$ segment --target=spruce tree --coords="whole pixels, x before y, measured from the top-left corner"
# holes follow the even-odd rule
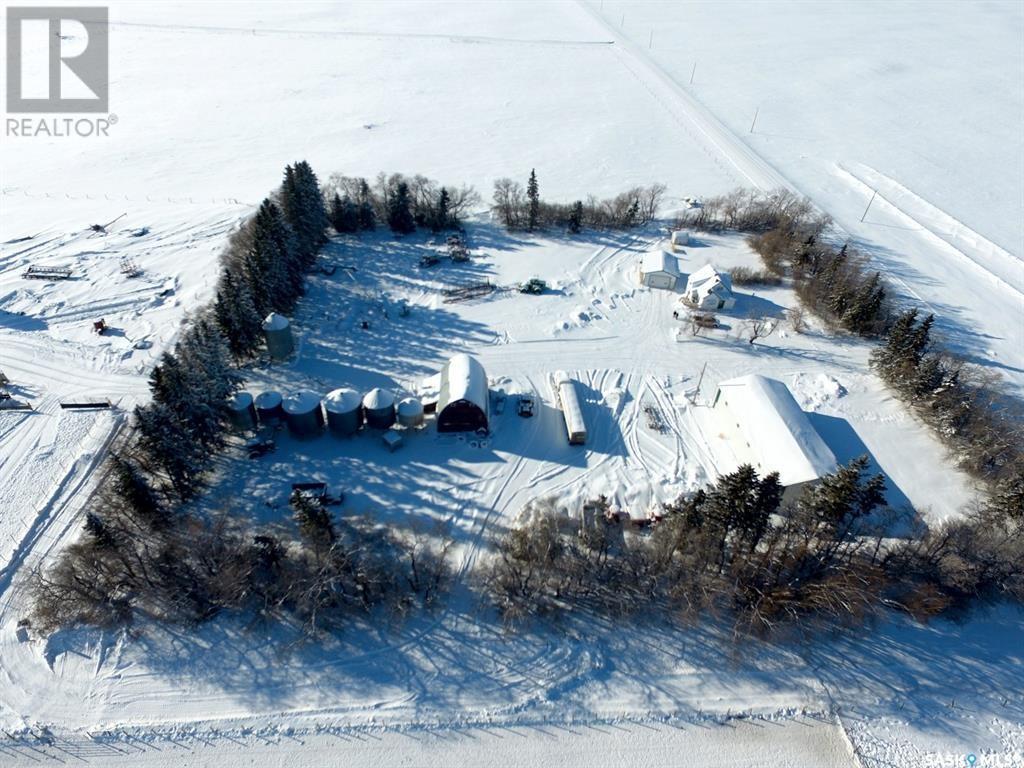
[[[583,202],[578,200],[573,203],[570,214],[568,225],[568,231],[573,234],[576,234],[580,232],[582,228],[583,214]]]
[[[168,522],[168,514],[157,493],[153,490],[141,469],[136,462],[118,454],[112,454],[110,460],[112,489],[115,496],[124,506],[125,511],[135,520],[155,529],[165,528]]]
[[[376,219],[374,210],[372,193],[366,179],[360,179],[357,203],[358,225],[360,230],[368,231],[375,229]]]
[[[634,199],[626,212],[624,225],[628,228],[636,226],[639,216],[639,200]]]
[[[449,228],[451,223],[449,210],[450,204],[450,195],[446,189],[442,187],[439,193],[436,209],[434,214],[431,228],[435,232]]]
[[[216,321],[236,360],[249,356],[258,348],[262,341],[262,317],[257,310],[247,281],[238,279],[232,270],[225,268],[218,285],[214,307]]]
[[[86,517],[84,525],[84,530],[89,538],[97,548],[104,550],[110,550],[116,547],[117,541],[113,532],[103,519],[95,513],[90,511],[86,513]]]
[[[540,206],[539,188],[537,179],[534,168],[531,171],[527,186],[528,210],[528,230],[532,232],[539,226]]]
[[[312,499],[306,494],[297,490],[292,493],[290,501],[293,511],[293,516],[302,536],[318,549],[326,548],[333,544],[337,537],[329,512],[318,502]]]
[[[397,184],[393,195],[388,199],[388,224],[392,231],[398,234],[408,234],[414,232],[416,227],[414,218],[411,209],[411,200],[408,185],[404,180]]]

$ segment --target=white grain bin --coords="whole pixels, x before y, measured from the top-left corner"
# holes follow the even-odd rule
[[[340,388],[332,391],[325,397],[323,402],[329,430],[335,435],[348,436],[356,433],[362,424],[362,399],[357,391],[346,388]]]
[[[283,422],[284,418],[283,401],[282,395],[276,391],[265,391],[256,396],[255,401],[256,412],[260,423],[267,426],[276,426]]]
[[[309,437],[318,434],[324,425],[324,419],[319,395],[307,390],[300,390],[289,394],[284,398],[283,405],[287,425],[291,433],[297,437]]]
[[[397,420],[400,425],[409,428],[417,427],[423,424],[424,420],[424,407],[422,403],[419,399],[411,397],[406,397],[399,401],[397,408]]]
[[[282,315],[272,312],[264,321],[262,326],[265,336],[268,351],[273,360],[284,360],[294,351],[294,344],[289,320]]]
[[[367,426],[379,429],[388,429],[395,421],[395,399],[392,392],[379,388],[374,388],[364,396],[362,403]]]
[[[247,431],[255,428],[256,424],[257,414],[252,395],[246,391],[234,393],[228,402],[228,419],[232,428],[239,431]]]

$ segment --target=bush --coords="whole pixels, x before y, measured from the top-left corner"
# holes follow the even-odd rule
[[[782,284],[782,278],[766,269],[759,270],[741,266],[733,269],[729,273],[733,283],[742,286],[762,285],[769,286],[776,286]]]

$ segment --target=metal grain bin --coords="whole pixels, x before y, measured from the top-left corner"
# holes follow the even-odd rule
[[[229,422],[232,428],[239,431],[253,430],[256,426],[257,414],[252,395],[243,391],[234,394],[228,401],[228,414]]]
[[[294,344],[289,319],[277,313],[270,313],[264,321],[262,326],[265,336],[268,352],[273,360],[283,360],[289,357],[294,350]]]
[[[409,428],[417,427],[423,424],[424,420],[424,407],[422,403],[419,399],[411,397],[407,397],[398,402],[397,409],[397,420],[400,425]]]
[[[375,388],[367,393],[362,402],[366,425],[378,429],[387,429],[395,423],[395,399],[392,392],[379,388]]]
[[[281,394],[276,391],[264,391],[255,397],[255,406],[257,415],[260,423],[267,426],[275,426],[281,424],[284,420],[283,399]]]
[[[324,424],[324,419],[319,395],[307,390],[300,390],[289,394],[284,398],[283,405],[286,422],[290,432],[297,437],[311,437],[320,433]]]
[[[329,430],[334,434],[341,436],[349,436],[356,433],[362,424],[363,418],[360,394],[354,390],[346,388],[339,388],[331,392],[325,397],[323,402]]]

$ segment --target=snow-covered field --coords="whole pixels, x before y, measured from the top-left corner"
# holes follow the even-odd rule
[[[851,765],[850,737],[866,765],[949,765],[976,751],[981,766],[1024,762],[1020,613],[1000,610],[960,626],[887,625],[862,638],[747,649],[736,660],[715,632],[581,625],[508,637],[460,593],[443,613],[396,628],[355,627],[332,647],[283,650],[288,640],[218,623],[194,635],[152,630],[140,638],[64,633],[43,644],[17,641],[26,577],[69,538],[104,447],[146,388],[146,373],[190,309],[209,298],[224,238],[272,186],[286,163],[305,157],[319,173],[419,172],[445,183],[473,183],[487,198],[493,178],[537,170],[546,198],[609,195],[638,183],[668,183],[668,207],[740,186],[791,186],[808,195],[881,264],[905,295],[934,308],[949,342],[1024,393],[1024,248],[1021,244],[1021,10],[1016,4],[807,5],[614,3],[112,5],[110,109],[119,116],[108,139],[5,139],[0,167],[0,366],[35,412],[0,413],[0,727],[11,732],[49,726],[56,743],[0,742],[0,763],[52,759],[149,764],[321,764],[335,753],[351,761],[480,764],[515,751],[522,762],[661,764],[685,753],[708,765]],[[250,388],[414,386],[457,350],[476,354],[497,388],[538,393],[543,405],[532,422],[505,411],[486,445],[418,433],[392,456],[367,435],[348,442],[280,440],[279,452],[257,463],[227,455],[209,504],[244,495],[263,523],[276,519],[295,471],[344,486],[348,510],[374,512],[393,525],[444,523],[456,541],[462,570],[477,562],[488,535],[512,523],[526,501],[543,494],[568,500],[608,492],[623,506],[643,507],[704,483],[723,468],[705,412],[717,381],[754,371],[784,379],[840,461],[867,452],[889,481],[890,503],[914,506],[933,522],[959,513],[973,493],[934,440],[866,370],[867,345],[785,328],[752,348],[739,337],[744,313],[776,315],[795,301],[785,288],[744,291],[729,328],[693,338],[671,316],[673,296],[637,287],[635,264],[660,233],[573,238],[508,236],[481,216],[469,228],[474,262],[423,273],[412,266],[426,238],[334,242],[324,257],[360,268],[315,278],[295,321],[300,355],[287,366],[249,371]],[[579,377],[593,437],[585,450],[565,446],[547,375],[558,368]],[[557,289],[541,298],[504,293],[466,304],[442,304],[437,285],[486,276],[501,287],[538,275]],[[757,263],[741,239],[720,235],[688,250],[681,269]],[[49,284],[20,278],[28,265],[72,265],[76,279]],[[62,412],[60,401],[108,397],[123,409],[112,414]],[[403,297],[413,306],[409,318],[383,317],[378,306]],[[749,725],[701,727],[741,713],[766,717]],[[667,430],[648,429],[643,407],[659,409]],[[120,273],[125,255],[144,271],[134,279]],[[89,331],[100,316],[115,330],[100,338]],[[88,229],[121,216],[104,236]]]

